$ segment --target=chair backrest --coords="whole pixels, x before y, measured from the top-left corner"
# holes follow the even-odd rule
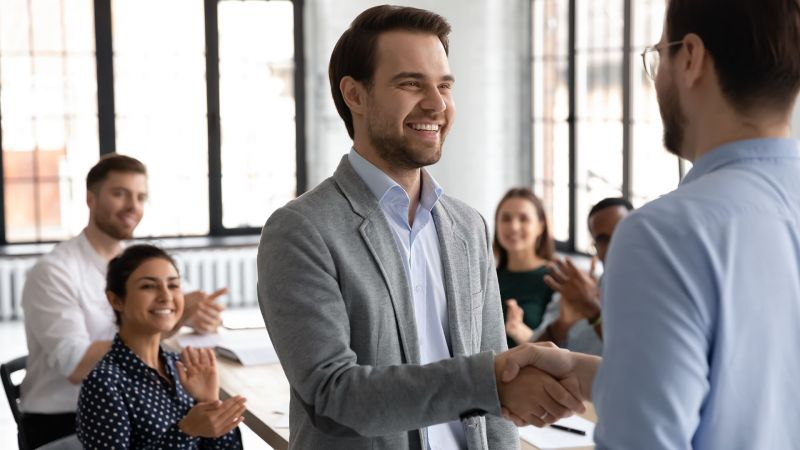
[[[0,376],[12,414],[18,426],[21,426],[21,414],[19,409],[20,389],[20,385],[13,382],[11,378],[12,374],[26,368],[27,356],[23,356],[0,365]]]
[[[75,434],[67,436],[39,447],[35,450],[84,450],[82,445]]]

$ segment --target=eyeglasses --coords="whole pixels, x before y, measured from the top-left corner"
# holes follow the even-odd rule
[[[641,53],[642,61],[644,66],[644,70],[651,79],[655,80],[660,61],[660,51],[670,47],[682,44],[682,41],[675,41],[659,45],[648,47]]]

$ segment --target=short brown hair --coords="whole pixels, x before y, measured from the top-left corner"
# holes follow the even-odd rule
[[[549,224],[542,201],[536,196],[530,188],[524,187],[519,188],[512,188],[505,194],[498,204],[495,215],[495,227],[493,243],[493,249],[497,263],[497,267],[500,269],[506,268],[508,264],[508,253],[506,249],[502,247],[499,241],[497,228],[499,215],[501,207],[506,200],[513,198],[521,198],[527,200],[532,203],[536,211],[537,217],[542,226],[542,231],[534,243],[534,252],[536,256],[548,261],[552,260],[555,254],[555,243],[549,228]]]
[[[96,165],[90,169],[86,179],[86,184],[87,190],[96,192],[100,185],[108,176],[110,172],[136,173],[146,175],[146,168],[143,163],[136,159],[128,156],[115,153],[111,153],[102,156]]]
[[[333,99],[338,112],[345,123],[349,136],[354,139],[354,131],[352,114],[345,102],[339,86],[343,77],[348,76],[365,84],[369,89],[374,74],[376,61],[375,49],[378,38],[381,33],[398,30],[424,33],[436,35],[442,43],[446,54],[449,54],[449,43],[448,36],[451,30],[449,23],[441,16],[432,12],[417,8],[386,5],[382,5],[367,9],[354,19],[350,26],[341,36],[335,46],[331,56],[329,67],[329,78]]]
[[[714,62],[723,94],[739,112],[748,112],[756,108],[776,108],[787,111],[791,108],[800,89],[800,0],[669,0],[666,12],[666,29],[669,42],[682,40],[687,33],[696,33],[702,40]],[[675,46],[669,51],[673,55],[680,50],[680,46]]]

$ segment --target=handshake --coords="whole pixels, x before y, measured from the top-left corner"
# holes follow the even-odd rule
[[[495,356],[495,372],[497,383],[497,389],[504,417],[519,426],[529,424],[540,427],[550,424],[575,412],[581,413],[585,411],[583,402],[591,399],[592,382],[601,358],[558,348],[551,343],[526,343]]]

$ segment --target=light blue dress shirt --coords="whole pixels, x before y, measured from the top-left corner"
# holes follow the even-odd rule
[[[408,220],[410,198],[401,186],[351,148],[348,159],[355,171],[367,185],[376,198],[392,230],[397,247],[403,258],[403,264],[413,298],[416,324],[419,340],[421,364],[425,364],[451,358],[448,316],[438,235],[431,211],[442,195],[443,190],[426,170],[421,169],[421,195],[412,226]],[[466,440],[460,420],[427,427],[428,446],[432,450],[452,450],[466,448]]]
[[[609,252],[603,286],[604,358],[594,383],[593,393],[599,419],[595,437],[599,449],[632,450],[732,449],[763,450],[800,448],[800,269],[800,143],[789,139],[761,139],[735,142],[717,148],[699,158],[678,189],[630,214],[618,227]]]

